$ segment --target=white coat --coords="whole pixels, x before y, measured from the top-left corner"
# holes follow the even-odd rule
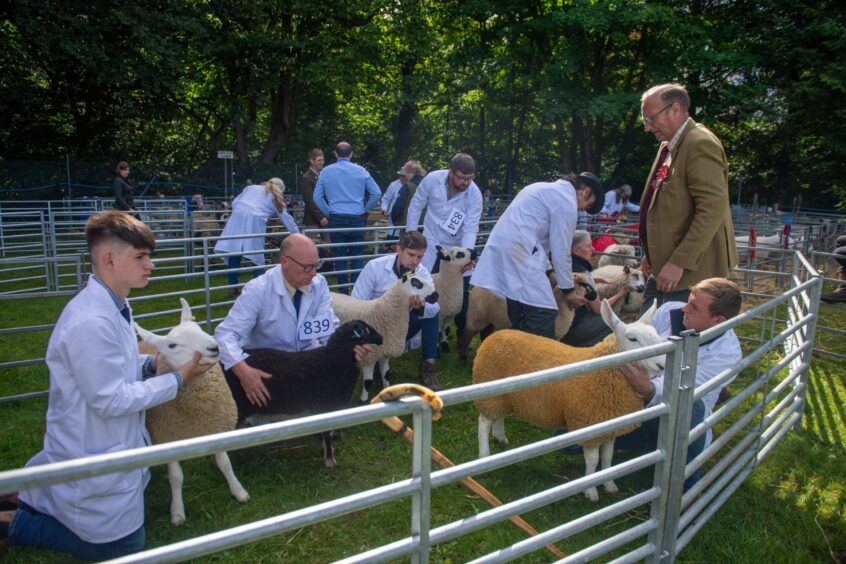
[[[543,182],[528,185],[520,191],[494,226],[471,279],[473,285],[482,287],[504,297],[532,306],[548,309],[558,309],[549,283],[545,274],[548,262],[547,255],[551,254],[551,265],[556,274],[558,286],[564,290],[573,288],[571,248],[577,217],[577,197],[574,187],[564,179],[549,183]]]
[[[281,266],[277,265],[246,284],[226,317],[216,329],[215,336],[220,348],[221,363],[226,370],[249,357],[244,353],[243,348],[274,348],[291,352],[309,349],[324,345],[328,338],[303,340],[299,338],[298,327],[310,317],[328,315],[332,324],[332,332],[338,327],[339,322],[332,309],[331,300],[326,279],[318,274],[312,279],[309,292],[301,297],[299,316],[289,295],[282,276]]]
[[[397,259],[396,253],[373,259],[368,262],[360,274],[353,288],[351,296],[361,300],[374,300],[385,294],[398,279],[393,267]],[[434,317],[440,312],[440,305],[436,303],[432,304],[424,302],[423,320]],[[412,272],[434,285],[431,275],[427,268],[420,263]]]
[[[43,449],[27,463],[27,467],[142,447],[151,444],[145,425],[145,410],[175,398],[178,384],[174,376],[164,376],[142,380],[142,364],[147,357],[138,355],[137,338],[133,329],[120,313],[106,289],[90,277],[86,286],[64,309],[49,340],[46,357],[51,379]],[[110,542],[129,535],[144,524],[144,489],[149,480],[149,469],[142,468],[20,492],[20,499],[35,509],[55,518],[85,541],[96,543]]]
[[[695,388],[700,387],[716,376],[728,369],[738,365],[742,359],[742,351],[737,337],[733,330],[730,330],[712,341],[700,344],[697,356],[697,372],[695,378]],[[685,302],[668,302],[659,307],[653,320],[653,325],[662,338],[668,338],[671,334],[670,311],[682,308]],[[663,372],[652,380],[656,392],[647,407],[659,404],[662,400],[664,377]],[[720,388],[716,388],[707,395],[702,398],[705,406],[705,419],[710,416],[719,397]],[[706,448],[712,441],[712,430],[708,429],[705,444]],[[724,384],[732,382],[733,378]]]
[[[604,206],[600,213],[605,214],[612,215],[621,213],[624,208],[632,212],[639,212],[640,206],[630,201],[627,202],[617,201],[618,194],[615,189],[606,193],[605,196]]]
[[[411,230],[417,226],[423,209],[427,209],[424,221],[424,235],[428,244],[422,263],[431,272],[437,256],[436,245],[446,248],[457,246],[469,249],[475,248],[483,204],[482,193],[474,181],[464,192],[460,192],[449,199],[447,187],[448,170],[439,170],[429,173],[420,183],[408,207],[407,216],[407,229]],[[464,214],[465,218],[456,234],[452,235],[444,226],[455,210]]]
[[[266,231],[268,218],[276,215],[291,234],[300,232],[294,220],[286,210],[278,211],[275,206],[273,196],[267,191],[263,185],[252,185],[245,187],[242,191],[232,202],[232,213],[223,230],[222,236],[229,236],[262,233]],[[214,247],[215,253],[254,252],[244,256],[256,265],[261,266],[265,264],[264,254],[255,252],[264,250],[264,237],[244,238],[218,240]]]
[[[387,223],[388,227],[393,227],[394,225],[390,214],[398,195],[398,193],[403,184],[399,178],[390,183],[381,199],[381,210],[387,214]],[[395,234],[395,230],[389,230],[388,234]]]

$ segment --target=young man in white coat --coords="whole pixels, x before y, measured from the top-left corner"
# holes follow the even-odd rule
[[[506,298],[508,315],[513,328],[554,339],[554,326],[558,309],[545,273],[549,261],[556,275],[558,287],[568,294],[567,300],[569,308],[574,309],[586,303],[585,298],[572,294],[574,287],[572,276],[571,247],[579,209],[596,214],[604,205],[604,190],[598,178],[589,171],[576,175],[572,174],[553,182],[540,182],[527,186],[520,191],[494,226],[471,280],[472,285],[482,287]]]
[[[459,153],[452,157],[448,169],[431,172],[421,181],[408,207],[406,222],[407,229],[414,230],[418,224],[422,211],[426,209],[423,232],[428,244],[422,263],[431,273],[438,273],[439,267],[436,249],[438,245],[446,249],[457,246],[468,249],[475,249],[483,205],[482,193],[474,181],[476,165],[471,155]],[[458,336],[462,336],[466,320],[470,278],[475,262],[471,261],[465,268],[464,291],[462,309],[455,319]]]
[[[145,426],[145,410],[175,398],[181,385],[206,371],[211,365],[198,365],[200,355],[172,374],[155,377],[155,360],[147,355],[139,355],[128,298],[131,289],[146,287],[153,266],[150,256],[156,245],[151,229],[131,215],[118,210],[93,215],[86,224],[86,237],[94,271],[85,288],[70,301],[60,316],[47,346],[46,361],[51,378],[43,449],[28,462],[27,467],[147,446],[151,442]],[[18,507],[8,528],[10,544],[59,551],[90,560],[112,559],[142,550],[145,544],[143,491],[150,478],[147,467],[19,492]]]
[[[420,263],[427,249],[427,241],[417,230],[402,233],[395,253],[371,260],[362,271],[353,288],[352,297],[363,300],[374,300],[386,293],[395,282],[407,273],[415,274],[428,281],[433,283],[432,278],[427,268]],[[439,303],[426,303],[417,296],[410,296],[409,301],[409,322],[406,338],[406,342],[421,331],[422,357],[420,368],[420,380],[423,385],[438,392],[440,388],[437,378],[435,362],[438,350],[439,322]]]
[[[267,372],[249,366],[249,357],[243,349],[269,347],[291,352],[310,349],[324,345],[340,323],[333,311],[327,281],[318,271],[323,262],[318,258],[318,249],[311,239],[301,234],[292,234],[284,239],[280,248],[280,264],[246,284],[228,314],[215,331],[215,337],[220,347],[221,363],[224,367],[229,385],[241,385],[249,402],[255,405],[266,406],[270,395],[262,380],[272,377]]]

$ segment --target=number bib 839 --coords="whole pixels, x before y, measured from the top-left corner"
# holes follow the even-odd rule
[[[461,227],[465,218],[465,213],[460,210],[453,209],[446,218],[443,223],[442,226],[450,235],[455,236]]]
[[[298,331],[298,338],[301,340],[309,340],[322,338],[328,336],[332,331],[332,321],[330,316],[326,315],[322,316],[308,316],[299,324]]]

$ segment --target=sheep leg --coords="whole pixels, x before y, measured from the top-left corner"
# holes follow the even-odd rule
[[[585,475],[588,476],[595,473],[597,465],[599,461],[599,446],[592,446],[582,445],[585,460],[586,470]],[[591,486],[584,491],[587,498],[594,502],[598,501],[598,493],[595,487]]]
[[[478,422],[479,459],[490,455],[489,440],[489,436],[494,420],[488,418],[480,412]]]
[[[367,402],[370,388],[372,386],[375,363],[371,363],[367,364],[363,364],[362,369],[363,377],[360,401],[365,403]]]
[[[171,517],[171,523],[174,525],[180,525],[185,522],[186,518],[183,499],[182,495],[182,491],[184,476],[179,462],[168,463],[168,476],[171,489],[171,505],[170,509]]]
[[[604,471],[611,466],[613,456],[615,439],[612,438],[600,446],[600,456],[601,466]],[[617,493],[619,490],[613,480],[609,480],[602,485],[607,493]]]
[[[476,333],[468,328],[470,327],[465,327],[464,333],[458,339],[458,351],[459,359],[466,362],[469,349],[469,346],[472,340]]]
[[[332,445],[332,439],[331,432],[325,432],[320,434],[322,435],[324,446],[324,463],[327,468],[333,468],[336,464],[336,459],[335,461]]]
[[[504,416],[502,416],[493,421],[492,431],[494,438],[499,442],[504,445],[508,445],[509,442],[505,434],[504,423]]]
[[[215,464],[223,475],[226,480],[232,495],[239,503],[246,503],[250,498],[249,494],[240,483],[234,473],[228,454],[224,451],[219,453],[214,454]]]
[[[388,357],[386,357],[379,360],[380,372],[382,380],[383,388],[387,388],[390,384],[388,374],[389,374],[390,360]]]
[[[452,319],[453,318],[447,319],[441,319],[440,324],[440,331],[439,338],[440,348],[442,352],[446,353],[450,352],[450,347],[448,341],[449,329]]]

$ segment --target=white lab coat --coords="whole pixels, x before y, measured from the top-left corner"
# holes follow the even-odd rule
[[[142,366],[147,357],[138,355],[137,338],[133,329],[120,313],[106,289],[90,278],[85,288],[69,302],[60,316],[48,344],[46,360],[50,375],[50,387],[43,449],[27,463],[27,467],[142,447],[151,443],[145,425],[145,410],[175,398],[177,391],[177,379],[170,375],[142,380]],[[142,468],[20,492],[20,499],[38,511],[52,516],[85,541],[96,543],[110,542],[129,535],[144,524],[144,489],[149,480],[149,469]]]
[[[474,181],[464,192],[460,192],[451,198],[447,197],[447,188],[448,170],[439,170],[430,173],[421,181],[409,205],[407,215],[407,230],[415,229],[423,209],[427,209],[424,221],[424,232],[428,245],[422,263],[431,272],[437,255],[436,245],[446,248],[457,246],[469,249],[475,248],[483,204],[482,193]],[[454,211],[460,211],[466,216],[456,235],[451,235],[444,227],[445,223]],[[469,270],[464,276],[470,276]]]
[[[600,213],[611,215],[618,214],[624,209],[634,212],[639,212],[640,208],[639,205],[635,204],[630,201],[625,203],[617,201],[617,192],[614,190],[605,193],[605,199],[604,206]]]
[[[329,315],[333,331],[338,327],[339,322],[332,309],[330,293],[325,278],[318,274],[312,279],[309,292],[301,297],[300,311],[298,318],[282,276],[281,266],[277,265],[246,284],[224,320],[216,329],[215,336],[220,348],[221,363],[226,370],[250,356],[244,353],[243,348],[274,348],[286,351],[301,351],[324,345],[329,338],[301,340],[298,335],[298,326],[312,316]]]
[[[548,309],[558,309],[545,273],[548,264],[547,255],[551,253],[551,263],[561,289],[573,288],[571,250],[572,240],[577,218],[577,195],[572,185],[563,179],[548,183],[544,182],[531,184],[520,191],[494,226],[479,260],[471,281],[472,285],[483,287],[497,294],[528,305]]]
[[[700,345],[697,357],[697,372],[695,378],[695,387],[700,387],[711,379],[727,369],[738,365],[742,359],[742,351],[737,337],[733,330],[730,330],[712,341]],[[659,307],[653,320],[653,325],[662,338],[668,338],[671,334],[670,311],[684,307],[685,302],[668,302]],[[648,406],[658,405],[662,400],[664,381],[664,376],[663,372],[651,380],[655,387],[655,393]],[[705,418],[710,416],[719,397],[720,387],[702,398],[705,406]],[[707,433],[705,447],[712,442],[712,432],[710,428]],[[725,385],[734,380],[732,377]]]
[[[268,218],[276,215],[291,234],[300,232],[294,220],[286,210],[278,211],[275,206],[273,196],[267,191],[263,185],[252,185],[244,188],[240,194],[232,201],[232,213],[223,230],[222,236],[262,233],[266,231]],[[214,249],[216,253],[253,252],[244,256],[256,265],[261,266],[265,264],[264,255],[255,251],[264,251],[264,236],[217,241]]]
[[[397,258],[396,253],[370,260],[361,272],[353,288],[351,296],[361,300],[374,300],[385,294],[388,290],[398,279],[393,267]],[[434,317],[439,313],[440,307],[438,303],[431,304],[424,302],[424,310],[422,318],[426,319]],[[413,273],[428,281],[434,285],[431,275],[425,266],[419,263]]]
[[[396,200],[399,191],[403,184],[399,178],[390,183],[381,199],[381,210],[387,214],[387,224],[390,228],[394,226],[390,213]],[[392,235],[396,234],[396,230],[389,230],[388,233]]]

